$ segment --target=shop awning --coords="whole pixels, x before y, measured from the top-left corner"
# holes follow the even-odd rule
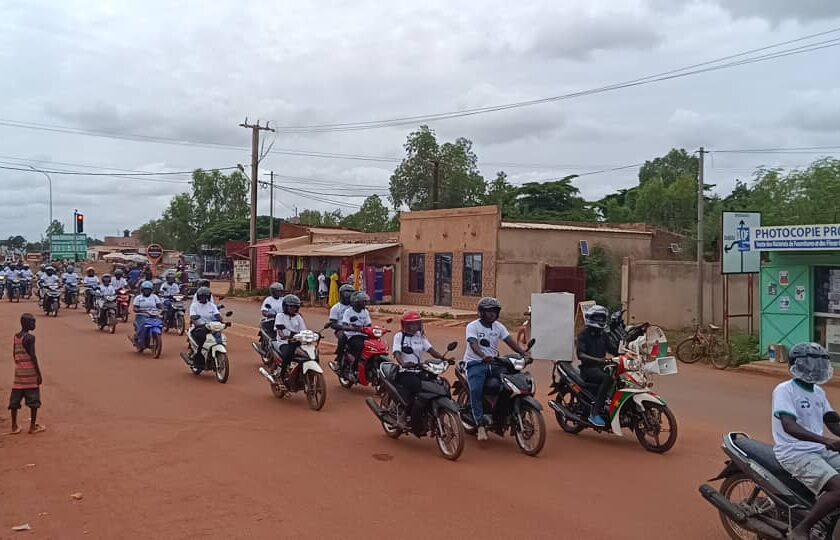
[[[399,247],[399,243],[317,243],[304,245],[283,247],[273,251],[269,251],[269,255],[276,256],[328,257],[350,257],[378,251],[391,248]]]

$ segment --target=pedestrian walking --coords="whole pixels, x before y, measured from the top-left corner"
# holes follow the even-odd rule
[[[35,330],[36,320],[32,314],[24,313],[21,317],[21,331],[14,335],[14,361],[15,365],[14,380],[10,396],[9,407],[11,414],[11,435],[17,435],[22,431],[18,424],[18,412],[21,407],[21,403],[25,401],[26,406],[30,409],[30,421],[29,434],[41,433],[46,430],[45,426],[37,423],[37,417],[38,411],[41,406],[40,389],[42,382],[42,376],[35,350],[35,336],[31,333]]]

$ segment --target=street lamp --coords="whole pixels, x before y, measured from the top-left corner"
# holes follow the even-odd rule
[[[52,226],[53,222],[53,201],[52,180],[50,176],[47,172],[37,169],[33,166],[29,165],[29,168],[35,172],[39,172],[45,175],[48,181],[49,191],[49,221],[48,230]],[[50,243],[50,252],[52,255],[52,250],[51,239],[48,239]]]

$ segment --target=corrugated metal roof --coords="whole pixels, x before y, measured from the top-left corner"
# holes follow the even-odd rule
[[[617,234],[631,234],[652,236],[653,233],[646,231],[627,229],[600,227],[590,227],[556,224],[517,222],[503,222],[500,228],[507,229],[544,230],[583,232],[597,233],[597,232]]]
[[[356,243],[319,243],[296,246],[282,247],[274,251],[269,252],[270,255],[279,256],[299,256],[322,257],[343,257],[354,256],[400,246],[400,243],[372,243],[368,244]]]

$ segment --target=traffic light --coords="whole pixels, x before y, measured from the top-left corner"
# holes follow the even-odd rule
[[[76,213],[76,233],[79,234],[84,232],[84,215],[80,213]]]

